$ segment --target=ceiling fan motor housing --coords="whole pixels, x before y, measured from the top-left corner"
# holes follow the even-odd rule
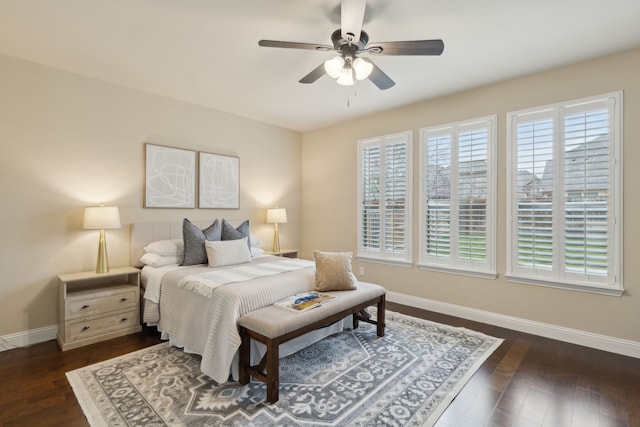
[[[339,51],[343,51],[347,47],[351,47],[355,53],[364,50],[369,40],[368,34],[362,29],[360,36],[360,40],[356,43],[343,38],[341,34],[341,29],[338,29],[332,33],[331,37],[335,50]]]

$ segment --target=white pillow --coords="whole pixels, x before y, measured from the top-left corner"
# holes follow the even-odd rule
[[[184,249],[184,244],[183,239],[170,239],[168,240],[161,240],[153,242],[148,245],[144,248],[145,252],[149,253],[153,253],[162,256],[182,256]]]
[[[155,253],[146,253],[140,258],[140,262],[145,265],[153,267],[159,267],[172,264],[179,264],[182,260],[182,256],[175,255],[169,256],[162,256]]]
[[[248,237],[242,237],[244,238],[234,240],[212,241],[205,241],[205,245],[208,261],[210,267],[219,267],[229,265],[251,262],[251,254],[247,242]]]
[[[265,253],[265,250],[262,249],[258,247],[251,247],[251,255],[254,256],[260,255]],[[253,240],[252,241],[253,243]]]

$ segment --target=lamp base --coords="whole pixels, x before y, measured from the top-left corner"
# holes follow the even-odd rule
[[[98,251],[96,269],[96,273],[108,273],[109,271],[108,255],[107,252],[104,230],[100,230],[99,244]]]
[[[280,252],[280,247],[279,236],[278,225],[276,222],[274,225],[274,233],[272,251],[273,252],[275,253]]]

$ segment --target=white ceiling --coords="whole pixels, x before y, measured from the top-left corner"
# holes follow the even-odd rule
[[[397,83],[394,87],[381,92],[369,81],[359,82],[356,89],[340,86],[326,75],[310,86],[297,81],[335,53],[258,47],[258,40],[265,39],[331,44],[330,34],[339,27],[340,0],[0,0],[0,53],[195,104],[201,105],[299,131],[307,131],[365,115],[468,89],[605,55],[640,47],[640,0],[368,0],[363,28],[372,42],[442,38],[446,44],[442,56],[422,57],[378,56],[373,61]]]

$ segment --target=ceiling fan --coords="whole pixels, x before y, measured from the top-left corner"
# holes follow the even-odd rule
[[[331,51],[338,52],[337,56],[326,61],[301,79],[298,82],[308,84],[313,83],[325,74],[337,79],[337,84],[348,85],[353,85],[356,80],[370,79],[379,89],[384,90],[393,86],[395,82],[370,60],[359,56],[364,53],[375,55],[440,55],[444,49],[444,43],[441,39],[388,42],[369,43],[369,36],[362,28],[367,0],[341,0],[341,28],[333,32],[331,36],[333,46],[320,44],[267,40],[259,40],[259,46],[269,47],[314,50],[324,52]]]

